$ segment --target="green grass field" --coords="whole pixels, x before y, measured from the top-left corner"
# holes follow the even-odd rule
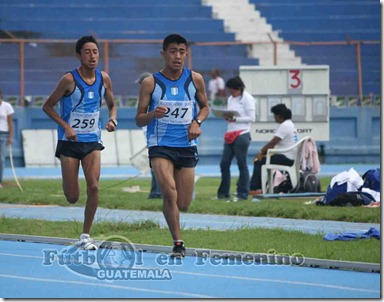
[[[302,198],[296,198],[266,199],[259,202],[245,201],[227,203],[222,200],[211,200],[216,194],[219,183],[219,178],[201,178],[196,185],[196,196],[189,209],[189,213],[197,213],[265,217],[272,217],[315,220],[327,220],[374,223],[380,223],[380,208],[346,207],[322,207],[312,204],[308,205],[304,203],[315,199],[310,197]],[[152,211],[162,211],[162,201],[158,199],[147,199],[150,183],[149,179],[135,179],[127,181],[115,180],[104,180],[100,181],[99,207],[114,209],[141,210]],[[1,191],[0,202],[24,204],[74,206],[67,203],[63,194],[60,180],[24,180],[20,182],[25,192],[20,192],[17,186],[11,183],[5,184],[6,188]],[[85,181],[81,180],[81,197],[76,206],[85,206]],[[330,181],[330,178],[322,178],[321,183],[324,191]],[[131,193],[125,192],[127,188],[138,187],[140,192]],[[235,192],[235,178],[232,182],[232,192]]]
[[[272,250],[278,253],[292,254],[298,253],[311,258],[380,263],[380,241],[375,239],[361,240],[346,242],[335,241],[331,242],[323,240],[323,234],[312,235],[296,231],[289,231],[278,229],[242,228],[238,230],[223,231],[203,230],[182,230],[183,238],[187,243],[187,247],[202,248],[261,253],[267,253]],[[314,198],[276,199],[267,199],[259,202],[245,201],[227,203],[221,200],[210,200],[215,196],[219,183],[219,178],[201,178],[196,185],[196,197],[190,208],[189,213],[206,213],[228,215],[289,218],[315,220],[329,220],[374,223],[380,223],[380,208],[346,207],[341,208],[331,207],[323,207],[304,203]],[[104,208],[154,211],[161,211],[163,202],[159,199],[147,199],[149,190],[150,180],[146,179],[134,179],[129,181],[115,180],[104,180],[100,181],[99,206]],[[17,186],[10,182],[5,184],[5,188],[1,191],[0,202],[21,204],[73,206],[67,203],[61,189],[61,180],[21,180],[24,192],[20,192]],[[112,235],[119,235],[127,237],[131,242],[143,244],[171,245],[169,231],[150,221],[145,221],[140,223],[95,223],[92,230],[92,236],[97,239],[102,239]],[[8,233],[73,238],[77,238],[81,232],[82,223],[74,221],[60,222],[37,220],[26,220],[1,217],[0,222],[0,233]],[[76,206],[84,206],[85,200],[85,182],[81,181],[81,197]],[[322,184],[323,191],[331,180],[324,178]],[[128,188],[136,187],[140,191],[132,193],[126,192]],[[235,180],[233,180],[232,192],[234,192]]]

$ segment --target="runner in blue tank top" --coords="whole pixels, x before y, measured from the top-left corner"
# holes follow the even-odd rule
[[[196,139],[189,139],[188,134],[188,130],[192,120],[196,118],[197,114],[196,89],[192,79],[192,74],[191,70],[184,68],[179,78],[175,80],[170,80],[160,72],[154,73],[155,86],[148,111],[152,111],[159,106],[163,106],[167,107],[167,112],[162,119],[156,119],[147,126],[147,133],[148,147],[157,146],[180,147],[186,147],[195,146],[197,142]]]
[[[60,100],[60,115],[63,120],[71,126],[76,133],[78,142],[97,142],[101,143],[101,123],[99,119],[99,116],[102,99],[105,91],[102,74],[99,69],[95,69],[95,81],[91,84],[86,83],[80,75],[78,70],[75,69],[70,72],[75,82],[75,88],[73,92],[67,96],[64,95]],[[68,141],[63,127],[58,124],[58,140],[63,141]]]
[[[139,101],[136,117],[136,124],[140,127],[147,126],[147,139],[150,163],[162,191],[163,199],[163,212],[172,236],[174,245],[172,257],[184,257],[185,253],[184,243],[181,239],[179,211],[187,211],[191,202],[194,188],[194,181],[195,167],[198,161],[197,140],[201,133],[200,125],[207,117],[209,113],[208,104],[203,76],[184,67],[188,49],[186,39],[174,33],[164,38],[162,54],[165,64],[162,70],[147,78],[141,83]]]
[[[101,141],[100,107],[104,96],[109,112],[109,120],[106,126],[108,132],[114,131],[117,125],[116,117],[117,111],[114,101],[111,80],[107,73],[96,69],[99,61],[99,48],[96,39],[91,36],[84,36],[76,42],[76,55],[82,65],[78,68],[67,73],[63,76],[55,89],[44,104],[43,109],[48,116],[58,124],[58,142],[56,150],[56,155],[61,161],[63,188],[64,193],[68,202],[74,203],[78,201],[80,193],[78,177],[79,167],[81,162],[87,185],[87,198],[83,228],[83,232],[80,236],[79,246],[85,249],[97,249],[89,235],[98,204],[98,190],[100,174],[100,151],[104,148]],[[54,107],[60,101],[60,116],[56,111]]]

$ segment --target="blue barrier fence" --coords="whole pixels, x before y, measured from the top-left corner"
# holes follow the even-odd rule
[[[330,107],[330,141],[316,141],[323,163],[334,164],[359,163],[380,163],[380,112],[377,107],[350,107],[342,108]],[[13,148],[13,153],[15,166],[24,166],[23,149],[21,133],[22,129],[55,129],[56,125],[52,120],[47,117],[41,108],[15,107],[14,121],[15,133]],[[221,119],[215,117],[211,114],[207,120],[203,123],[202,128],[203,133],[199,144],[200,162],[204,164],[219,164],[223,146],[223,137],[226,130],[226,122]],[[118,108],[119,129],[137,129],[135,122],[136,108]],[[252,142],[249,151],[249,162],[251,162],[254,156],[264,144],[263,142]],[[103,126],[108,119],[107,109],[102,107],[101,118]],[[9,165],[9,158],[6,163]],[[120,142],[123,144],[127,142]]]

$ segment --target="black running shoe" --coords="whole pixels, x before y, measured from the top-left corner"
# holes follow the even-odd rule
[[[173,258],[184,258],[185,256],[185,250],[184,243],[182,242],[176,242],[173,248],[173,250],[171,256]]]

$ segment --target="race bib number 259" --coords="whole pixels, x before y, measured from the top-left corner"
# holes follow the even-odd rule
[[[69,123],[76,133],[82,134],[94,132],[98,129],[99,113],[99,112],[90,113],[86,113],[72,112],[70,118]]]

